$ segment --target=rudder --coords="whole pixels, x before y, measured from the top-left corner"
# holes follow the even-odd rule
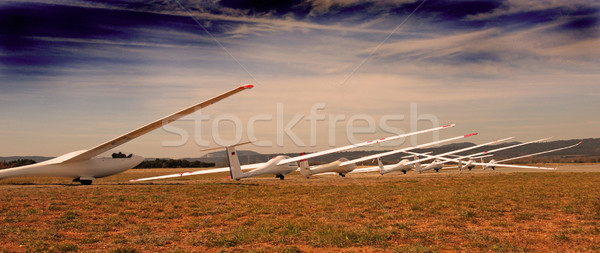
[[[311,175],[308,160],[304,159],[299,162],[300,173],[304,176],[308,178]],[[300,155],[305,155],[305,153],[301,153]]]
[[[230,175],[232,179],[239,180],[242,178],[243,174],[239,160],[239,158],[236,151],[235,146],[227,146],[226,149],[229,165],[230,171]]]
[[[377,158],[380,175],[381,174],[383,175],[384,170],[385,170],[382,162],[380,158],[379,157]]]

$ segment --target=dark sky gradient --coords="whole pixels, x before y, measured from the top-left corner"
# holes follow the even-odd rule
[[[7,119],[0,127],[0,144],[20,142],[15,136],[33,136],[17,146],[0,146],[5,155],[26,154],[47,154],[95,145],[131,128],[186,105],[188,101],[223,91],[233,83],[252,83],[257,85],[258,96],[243,102],[256,105],[237,112],[243,115],[272,110],[276,102],[285,101],[290,113],[304,113],[314,103],[327,101],[331,113],[363,113],[379,117],[386,114],[400,112],[407,114],[408,103],[415,102],[425,111],[451,123],[460,121],[496,136],[508,134],[525,137],[532,131],[551,125],[548,130],[535,132],[541,136],[554,135],[558,138],[595,137],[600,121],[590,115],[591,109],[600,107],[598,79],[600,64],[600,3],[596,1],[424,1],[267,1],[261,0],[167,1],[2,1],[0,6],[0,115]],[[49,147],[66,131],[73,132],[75,137],[53,151]],[[119,119],[132,119],[131,114],[138,115],[140,120],[121,127]],[[35,136],[43,130],[35,127],[40,120],[49,125],[44,136]],[[261,137],[269,139],[276,130],[266,127]],[[29,153],[27,148],[41,141],[46,144]],[[196,147],[186,147],[183,156],[193,156]],[[142,142],[136,147],[159,156]],[[131,108],[122,112],[106,112],[106,108]],[[54,109],[44,112],[38,108],[45,104]],[[214,110],[225,113],[225,108],[217,106]],[[83,120],[88,127],[78,127]],[[153,140],[165,138],[158,135]]]
[[[133,3],[117,1],[102,1],[92,8],[90,2],[81,2],[81,7],[38,3],[0,4],[0,47],[5,53],[0,58],[4,75],[21,74],[28,71],[25,67],[34,66],[40,74],[45,74],[64,65],[77,64],[103,64],[111,61],[115,64],[134,64],[136,60],[123,59],[83,53],[67,54],[70,48],[81,49],[98,46],[88,44],[84,40],[99,40],[136,46],[169,46],[204,45],[218,48],[213,41],[189,38],[184,35],[208,37],[206,33],[174,3],[166,4]],[[522,30],[559,22],[563,23],[551,29],[555,32],[567,32],[578,39],[598,36],[598,6],[573,5],[537,10],[524,10],[486,18],[472,19],[474,15],[491,13],[509,8],[505,1],[441,1],[429,0],[416,12],[413,22],[426,23],[406,30],[420,31],[422,26],[443,29],[445,34],[488,28],[497,28],[509,31]],[[420,1],[390,6],[373,2],[365,2],[346,5],[334,4],[324,12],[317,12],[309,2],[299,1],[270,1],[252,0],[248,1],[221,1],[215,4],[207,4],[208,12],[234,16],[267,17],[271,19],[283,19],[288,16],[300,21],[328,24],[340,23],[350,26],[384,17],[393,21],[401,20],[419,5]],[[251,22],[240,22],[220,20],[210,20],[204,27],[213,35],[220,38],[222,44],[229,41],[222,36],[242,25],[255,25]],[[452,63],[458,60],[473,63],[495,59],[494,52],[465,52],[451,55],[441,61]],[[151,31],[177,30],[183,36],[175,37],[166,37],[162,34]],[[72,39],[70,43],[41,40],[37,37],[61,39]],[[366,29],[386,30],[392,27],[373,25]],[[183,2],[188,6],[196,6],[189,2]],[[198,18],[201,23],[207,19]]]

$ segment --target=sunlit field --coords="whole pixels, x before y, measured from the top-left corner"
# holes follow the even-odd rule
[[[0,249],[7,252],[34,251],[168,252],[211,251],[275,251],[279,252],[322,251],[368,252],[373,251],[408,252],[463,251],[587,251],[600,249],[600,171],[600,165],[567,165],[555,172],[539,172],[457,171],[381,175],[375,174],[355,175],[346,177],[324,176],[306,179],[297,174],[290,175],[283,181],[270,177],[253,178],[236,182],[226,178],[227,173],[129,184],[129,179],[186,171],[185,169],[135,170],[95,181],[92,186],[82,186],[63,178],[24,178],[0,180]]]

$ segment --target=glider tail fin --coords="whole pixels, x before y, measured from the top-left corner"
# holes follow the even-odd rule
[[[243,174],[239,160],[239,158],[236,151],[235,146],[230,146],[226,147],[227,156],[229,164],[231,178],[239,181]]]
[[[225,147],[228,161],[230,170],[230,175],[232,179],[239,180],[243,175],[238,155],[235,148],[237,146],[248,144],[253,142],[250,141],[246,142],[228,146]],[[201,150],[203,151],[207,151],[218,150],[223,149],[223,147],[215,147],[217,148],[212,148]]]
[[[420,163],[421,162],[417,162],[416,164],[415,162],[414,168],[417,172],[422,173],[422,167]],[[414,155],[414,161],[416,161],[420,158],[419,157],[418,155]]]
[[[422,173],[422,167],[420,163],[416,163],[415,166],[415,170],[419,172],[420,173]]]
[[[310,176],[310,171],[309,164],[307,159],[305,159],[300,161],[299,162],[300,172],[303,176],[308,177]],[[299,155],[305,155],[305,153],[303,153]]]
[[[380,158],[378,157],[377,159],[379,170],[380,173],[383,174],[384,168],[383,164]]]
[[[487,166],[485,164],[484,166],[484,161],[482,156],[480,159],[481,161],[483,170],[486,170]]]

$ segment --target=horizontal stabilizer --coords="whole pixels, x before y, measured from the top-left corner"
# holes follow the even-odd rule
[[[219,147],[211,148],[200,150],[202,152],[217,150],[222,150],[227,148],[228,147],[235,147],[252,143],[252,141],[247,141],[249,142],[245,142],[237,144],[225,146]]]

